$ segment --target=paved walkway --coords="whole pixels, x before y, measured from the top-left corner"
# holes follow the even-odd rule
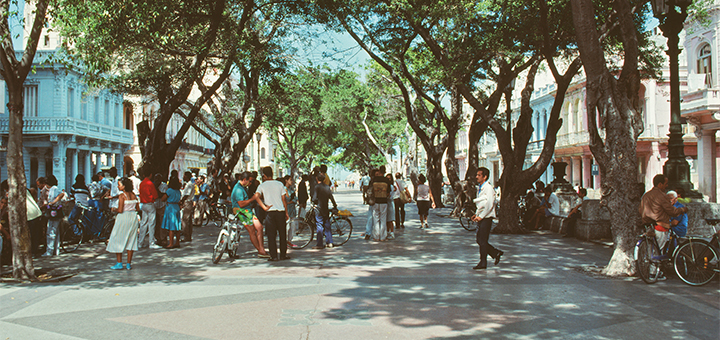
[[[395,241],[372,243],[358,237],[365,225],[366,207],[361,205],[359,193],[347,191],[336,194],[340,208],[353,211],[354,236],[346,245],[335,249],[291,251],[292,260],[272,263],[255,257],[246,236],[241,258],[231,262],[226,257],[216,266],[209,261],[217,227],[197,228],[193,242],[175,250],[142,250],[137,253],[131,271],[111,271],[114,258],[99,245],[85,245],[74,253],[36,261],[37,268],[79,269],[80,274],[60,283],[0,285],[0,339],[418,339],[435,338],[468,339],[494,338],[525,339],[548,338],[663,339],[716,339],[720,338],[720,284],[716,280],[703,287],[689,287],[675,278],[649,286],[636,279],[610,279],[594,275],[585,269],[606,264],[612,251],[604,245],[563,238],[553,234],[491,235],[491,242],[506,253],[499,265],[480,272],[471,269],[479,259],[473,233],[463,230],[456,221],[438,215],[448,214],[448,208],[431,211],[429,230],[419,230],[415,205],[408,205],[408,222]]]

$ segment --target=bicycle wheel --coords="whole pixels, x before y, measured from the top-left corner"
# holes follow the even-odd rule
[[[306,247],[312,240],[315,233],[315,227],[310,225],[304,220],[299,218],[293,218],[287,223],[296,223],[296,227],[294,233],[292,233],[292,237],[289,241],[293,244],[292,249],[302,249]]]
[[[332,234],[333,245],[338,246],[345,244],[350,238],[352,233],[352,224],[350,220],[346,217],[339,217],[333,219],[330,226]]]
[[[660,251],[656,244],[647,238],[642,238],[637,245],[637,256],[636,265],[637,271],[640,277],[645,283],[650,284],[655,283],[659,277],[660,267],[659,262],[653,259],[653,257],[657,258],[660,254]]]
[[[460,214],[460,218],[459,218],[461,226],[465,229],[469,231],[475,231],[477,227],[477,224],[473,221],[471,220],[472,216],[472,212],[471,214],[468,209],[463,209]]]
[[[224,233],[221,233],[218,237],[218,239],[215,245],[214,245],[212,257],[212,262],[213,264],[217,264],[220,260],[225,252],[226,248],[227,248],[228,234]]]
[[[101,241],[105,241],[108,240],[112,232],[112,230],[114,226],[115,221],[115,217],[114,216],[108,219],[108,220],[103,226],[97,238],[97,240]]]
[[[680,279],[688,285],[699,286],[706,284],[712,280],[715,276],[714,266],[708,263],[719,256],[709,243],[703,240],[692,240],[679,247],[675,254],[673,261],[673,265],[676,273]]]
[[[83,233],[83,228],[80,224],[76,224],[72,225],[65,223],[61,223],[60,228],[60,247],[64,252],[69,253],[75,251],[79,246],[82,241]]]

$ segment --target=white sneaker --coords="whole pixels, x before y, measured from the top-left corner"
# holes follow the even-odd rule
[[[394,232],[389,232],[388,235],[387,239],[395,239],[395,237]]]
[[[149,245],[149,248],[152,249],[159,249],[164,248],[154,243],[153,243]]]
[[[332,243],[327,243],[325,247],[328,248],[334,248],[334,244]]]

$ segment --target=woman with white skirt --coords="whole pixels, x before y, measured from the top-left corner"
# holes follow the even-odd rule
[[[118,213],[115,223],[106,248],[108,252],[116,253],[117,263],[110,268],[116,270],[123,269],[122,256],[123,251],[127,250],[127,261],[126,268],[130,271],[133,252],[138,249],[138,238],[139,220],[137,210],[139,201],[133,191],[134,186],[131,180],[127,178],[122,178],[118,183],[118,189],[122,192],[119,196],[118,207],[113,209]]]

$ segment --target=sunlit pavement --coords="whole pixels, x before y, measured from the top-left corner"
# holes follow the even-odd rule
[[[720,285],[717,279],[703,287],[689,287],[674,277],[650,286],[637,279],[609,279],[595,275],[591,269],[606,264],[612,252],[606,245],[562,238],[555,234],[491,235],[490,242],[505,252],[500,264],[483,271],[472,270],[479,257],[474,233],[463,230],[456,220],[445,217],[450,209],[430,210],[430,230],[419,230],[415,204],[406,205],[407,221],[395,240],[375,243],[360,238],[365,226],[367,207],[362,205],[359,191],[346,189],[335,194],[340,208],[353,212],[353,238],[344,246],[332,249],[290,251],[291,261],[270,262],[257,258],[246,235],[243,239],[241,259],[229,261],[226,255],[217,266],[210,262],[211,251],[218,229],[212,225],[196,229],[193,242],[173,250],[139,250],[134,258],[132,270],[110,271],[115,258],[100,245],[84,245],[74,253],[36,260],[37,268],[79,270],[80,274],[58,283],[0,285],[0,339],[413,339],[436,338],[473,339],[496,338],[523,339],[547,338],[662,339],[720,339]]]

